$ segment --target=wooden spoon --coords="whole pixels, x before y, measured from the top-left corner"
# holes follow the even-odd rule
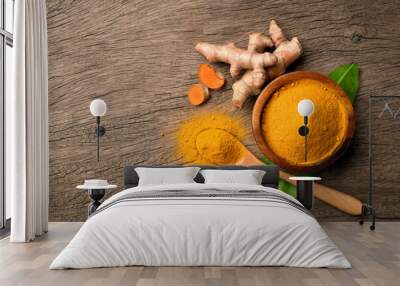
[[[315,197],[324,202],[348,214],[353,215],[361,215],[362,211],[362,202],[358,199],[354,197],[344,193],[317,183],[314,183],[314,193]],[[260,160],[243,144],[234,136],[228,132],[220,129],[212,131],[216,132],[225,132],[224,136],[231,136],[230,140],[235,140],[236,150],[241,150],[241,154],[236,160],[235,162],[228,162],[231,164],[246,166],[264,165],[264,163]],[[291,175],[283,171],[280,171],[280,178],[284,180],[293,185],[295,185],[293,181],[289,180],[289,178]],[[199,152],[203,153],[204,149],[198,147]],[[216,164],[218,162],[212,162]]]
[[[314,196],[320,200],[348,214],[353,215],[361,215],[362,211],[362,202],[358,199],[354,197],[344,193],[320,184],[318,183],[314,183]],[[237,165],[242,165],[249,166],[266,164],[261,161],[249,150],[240,142],[238,143],[242,144],[244,149],[242,158],[235,163]],[[293,185],[295,183],[288,178],[293,176],[283,171],[280,171],[280,178],[284,180]]]

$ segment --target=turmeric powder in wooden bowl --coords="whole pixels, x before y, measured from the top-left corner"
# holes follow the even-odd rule
[[[252,117],[253,131],[257,144],[266,157],[283,169],[293,172],[311,172],[321,170],[336,161],[346,150],[353,136],[355,128],[355,119],[353,107],[347,95],[342,88],[329,78],[316,72],[302,71],[289,73],[281,76],[274,80],[262,91],[255,104]],[[303,125],[304,120],[297,110],[298,103],[304,99],[310,99],[314,104],[314,112],[308,119],[309,133],[307,137],[307,162],[304,157],[304,137],[299,134],[298,130]]]

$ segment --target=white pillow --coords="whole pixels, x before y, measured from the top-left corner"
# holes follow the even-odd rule
[[[240,184],[257,185],[261,185],[264,176],[266,172],[262,170],[223,170],[205,169],[200,172],[205,180],[205,184],[218,183],[229,183]]]
[[[158,168],[136,167],[135,170],[139,176],[139,180],[138,185],[141,186],[155,185],[176,184],[195,183],[194,179],[201,168],[195,167],[168,168]]]

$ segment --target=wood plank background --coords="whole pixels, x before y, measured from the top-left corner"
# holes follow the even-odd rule
[[[174,133],[184,119],[206,110],[221,110],[239,118],[249,130],[245,144],[257,154],[261,155],[252,137],[250,123],[252,102],[248,102],[243,110],[236,110],[231,104],[231,79],[223,91],[213,93],[211,100],[206,105],[197,108],[189,106],[186,99],[186,92],[190,84],[197,82],[196,73],[198,65],[205,60],[193,49],[197,41],[205,41],[220,43],[233,40],[239,46],[246,47],[248,32],[264,31],[271,19],[276,19],[289,36],[298,36],[304,48],[304,56],[291,68],[297,70],[312,70],[326,74],[341,64],[355,62],[361,66],[361,88],[356,106],[357,128],[355,138],[345,157],[321,174],[325,184],[366,200],[368,192],[368,97],[377,95],[400,96],[400,1],[367,0],[363,1],[336,0],[282,1],[258,0],[254,1],[176,0],[131,1],[121,0],[92,0],[82,1],[48,0],[49,84],[50,134],[50,221],[77,221],[86,219],[87,194],[74,188],[86,178],[105,178],[121,186],[123,166],[130,164],[169,164],[181,162],[175,155]],[[386,167],[375,175],[390,178],[399,178],[399,161],[393,159],[399,148],[396,140],[380,143],[379,132],[400,134],[400,128],[381,127],[374,130],[374,145],[379,146],[379,156],[375,158],[377,165]],[[378,190],[375,199],[378,217],[400,218],[400,186],[381,180],[374,180],[374,187]],[[89,111],[89,104],[95,97],[101,97],[107,102],[109,109],[103,121],[107,134],[101,140],[101,163],[96,163],[95,122]],[[319,219],[350,219],[346,215],[318,201],[313,211]],[[221,64],[218,68],[229,78],[229,66]]]

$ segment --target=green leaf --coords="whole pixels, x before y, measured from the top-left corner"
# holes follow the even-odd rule
[[[265,163],[267,165],[273,164],[271,160],[270,160],[265,156],[264,155],[261,159],[261,161]]]
[[[297,187],[289,183],[284,180],[280,179],[279,182],[279,187],[278,185],[279,190],[288,194],[295,198],[296,198],[297,192]],[[264,155],[261,159],[261,161],[262,161],[267,165],[274,164],[265,156]]]
[[[296,198],[297,192],[297,187],[289,183],[284,180],[280,179],[279,182],[279,190],[280,190],[295,198]]]
[[[333,80],[339,85],[340,85],[347,94],[351,102],[354,104],[357,97],[359,86],[359,68],[357,64],[346,64],[339,67],[334,70],[329,74],[329,78]]]

